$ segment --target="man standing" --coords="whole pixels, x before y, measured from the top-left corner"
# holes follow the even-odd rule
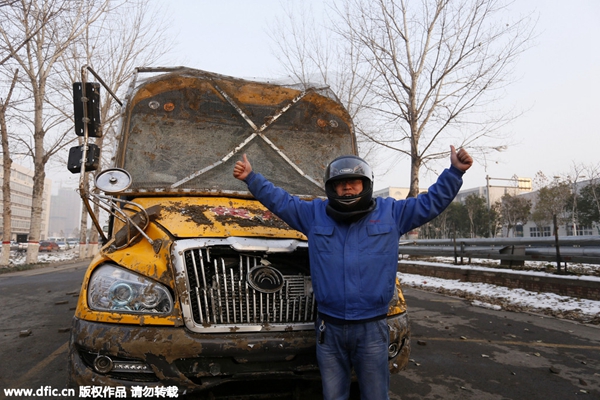
[[[255,198],[289,225],[307,236],[308,240],[312,283],[318,309],[318,317],[316,322],[317,356],[322,378],[324,399],[347,399],[349,395],[352,369],[356,372],[362,399],[388,399],[389,383],[388,354],[389,334],[386,319],[389,303],[394,293],[399,240],[402,235],[436,217],[452,202],[462,184],[462,174],[471,167],[473,160],[466,150],[451,147],[451,167],[443,171],[435,184],[431,186],[426,194],[404,200],[395,200],[391,198],[372,198],[373,186],[373,174],[369,165],[359,157],[350,155],[336,158],[328,165],[325,175],[326,200],[304,201],[275,186],[260,174],[252,171],[252,167],[246,156],[234,166],[233,177],[244,181]]]

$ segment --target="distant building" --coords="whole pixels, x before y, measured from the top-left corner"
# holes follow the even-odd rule
[[[586,226],[578,224],[574,220],[560,223],[559,222],[558,231],[558,236],[586,236],[597,235],[600,231],[600,227],[597,223],[591,226]],[[540,226],[530,220],[522,226],[517,226],[516,228],[515,236],[524,237],[548,237],[553,236],[553,225],[551,221],[546,224]],[[534,210],[537,200],[537,191],[521,195],[532,201],[532,211]],[[578,192],[584,187],[591,183],[591,180],[578,182],[572,189]]]
[[[485,199],[489,207],[502,199],[505,194],[509,194],[513,196],[532,192],[532,178],[522,178],[514,176],[516,177],[509,179],[500,179],[490,178],[486,179],[486,186],[483,186],[470,189],[461,190],[456,197],[455,201],[459,201],[464,204],[466,198],[470,195],[476,195]],[[495,181],[502,181],[507,183],[498,185]]]
[[[501,179],[509,182],[504,185],[496,185],[493,178],[488,179],[486,186],[479,187],[461,190],[456,196],[455,201],[460,201],[462,204],[468,196],[473,194],[485,198],[488,205],[492,205],[497,201],[499,201],[504,194],[519,195],[524,193],[528,193],[532,191],[532,182],[531,178],[520,178],[516,177],[511,179]],[[405,199],[410,189],[399,187],[390,187],[373,192],[373,197],[391,197],[398,200]],[[420,188],[419,193],[427,192],[428,188]]]
[[[511,179],[501,179],[489,178],[486,185],[470,189],[464,189],[457,193],[455,201],[463,203],[468,196],[473,194],[484,198],[489,206],[500,200],[507,192],[513,196],[531,192],[531,178],[521,178],[515,177]],[[397,200],[405,199],[410,189],[399,187],[390,187],[373,192],[373,197],[392,197]],[[506,181],[506,184],[498,185],[495,181]],[[419,193],[425,193],[428,189],[419,189]]]
[[[80,228],[82,200],[79,194],[72,188],[61,188],[58,189],[58,194],[51,197],[49,228],[49,237],[73,237],[73,233]]]
[[[405,199],[409,191],[409,188],[393,187],[389,187],[384,189],[378,190],[373,192],[373,197],[391,197],[397,200]]]
[[[486,186],[460,190],[454,201],[464,203],[467,197],[471,195],[475,195],[484,198],[489,207],[501,199],[505,194],[518,195],[532,192],[532,180],[529,178],[520,178],[516,176],[510,179],[502,179],[486,178]],[[405,199],[409,191],[409,188],[391,187],[374,192],[374,197],[391,197],[395,199]],[[427,192],[427,189],[419,189],[419,193]],[[499,186],[496,181],[504,181]],[[411,233],[416,237],[416,231]]]
[[[11,193],[11,210],[12,214],[11,223],[11,231],[12,236],[9,240],[16,240],[18,235],[29,235],[31,223],[32,200],[33,188],[33,179],[34,173],[27,168],[13,163],[11,169],[11,179],[10,183]],[[44,198],[42,204],[42,215],[40,239],[46,239],[48,235],[49,209],[51,192],[51,181],[45,178],[44,187]],[[0,205],[3,211],[3,200],[1,190],[0,193]],[[4,181],[2,168],[0,170],[0,182]],[[0,226],[3,226],[4,216],[0,216]],[[3,234],[0,227],[0,236]]]
[[[532,191],[532,182],[531,178],[524,178],[514,177],[510,179],[500,179],[488,178],[485,186],[461,190],[457,195],[454,201],[464,203],[466,199],[469,195],[476,195],[485,199],[489,207],[501,199],[503,195],[508,194],[515,196],[522,196],[532,201],[532,212],[537,200],[537,191]],[[600,226],[596,224],[592,226],[583,226],[570,221],[560,225],[558,232],[559,236],[586,236],[600,234]],[[515,227],[515,236],[520,237],[547,237],[553,235],[551,224],[539,226],[530,220],[526,224]],[[391,197],[398,200],[405,199],[409,191],[409,188],[389,187],[373,192],[374,197]],[[589,181],[581,181],[573,188],[578,191],[591,182]],[[495,181],[504,181],[505,184],[497,185]],[[428,189],[420,189],[420,193],[424,192]],[[506,235],[507,231],[502,233]]]

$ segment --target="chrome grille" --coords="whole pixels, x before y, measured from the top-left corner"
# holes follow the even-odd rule
[[[280,289],[272,293],[264,293],[251,287],[248,280],[250,270],[268,261],[264,254],[242,254],[230,249],[226,251],[220,250],[215,252],[211,247],[188,249],[183,253],[188,286],[189,302],[194,323],[205,327],[219,325],[253,325],[303,323],[312,323],[316,315],[316,305],[312,290],[310,276],[301,273],[291,274],[282,272],[284,283]],[[291,252],[288,256],[291,260],[295,255]],[[275,263],[272,268],[279,269]]]

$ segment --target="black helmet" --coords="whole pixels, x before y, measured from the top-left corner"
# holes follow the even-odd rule
[[[330,162],[326,169],[324,178],[326,193],[331,206],[338,211],[355,211],[368,208],[371,202],[373,190],[373,173],[371,168],[364,160],[357,156],[349,155],[345,155],[337,158]],[[357,195],[351,196],[338,196],[334,186],[334,181],[345,179],[351,179],[354,178],[360,178],[363,183],[363,191]]]

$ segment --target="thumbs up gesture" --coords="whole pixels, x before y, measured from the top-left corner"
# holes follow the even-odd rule
[[[243,160],[237,161],[234,167],[233,174],[233,175],[236,179],[243,180],[249,175],[252,170],[252,167],[246,155],[247,154],[243,154]]]

